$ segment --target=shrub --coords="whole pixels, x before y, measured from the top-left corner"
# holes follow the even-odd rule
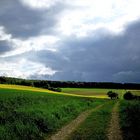
[[[134,98],[133,94],[129,91],[124,94],[124,99],[129,100],[135,99]]]
[[[137,140],[139,139],[140,123],[140,102],[138,101],[123,101],[125,100],[121,101],[120,108],[120,123],[123,134],[123,139],[126,140]]]
[[[106,94],[112,99],[118,99],[118,94],[114,92],[110,91]]]
[[[49,87],[48,89],[53,91],[60,92],[62,91],[61,88],[59,88]]]

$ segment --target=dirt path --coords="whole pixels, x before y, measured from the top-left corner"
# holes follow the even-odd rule
[[[119,102],[117,102],[114,107],[112,112],[112,116],[110,124],[108,131],[108,139],[111,140],[123,140],[122,135],[122,133],[120,129],[119,120],[119,115],[118,111],[119,107]]]
[[[100,105],[95,108],[90,110],[88,110],[82,113],[74,120],[67,125],[65,126],[55,134],[48,139],[49,140],[66,140],[67,137],[81,124],[93,111],[95,111],[101,107],[103,105]]]

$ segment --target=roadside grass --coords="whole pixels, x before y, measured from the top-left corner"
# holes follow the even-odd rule
[[[0,88],[0,139],[7,140],[40,140],[44,138],[44,136],[49,135],[55,132],[64,125],[66,124],[78,116],[81,112],[94,107],[108,101],[107,99],[103,99],[85,98],[79,97],[67,96],[56,94],[50,94],[46,92],[29,91],[25,90],[9,89],[4,89]]]
[[[111,117],[112,107],[113,109],[114,103],[117,101],[110,101],[110,103],[106,103],[104,106],[99,109],[95,111],[77,128],[79,129],[76,129],[68,139],[69,140],[104,140],[108,139],[107,136],[107,130]]]
[[[126,101],[124,100],[119,103],[121,103],[120,106],[120,123],[123,134],[123,139],[126,140],[138,140],[140,137],[140,101],[134,101],[136,100],[130,101]]]

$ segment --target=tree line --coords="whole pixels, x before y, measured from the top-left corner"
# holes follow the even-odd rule
[[[0,77],[0,84],[10,84],[21,85],[37,87],[45,88],[49,89],[50,88],[62,88],[66,87],[73,88],[102,88],[119,89],[140,89],[140,84],[138,83],[121,83],[105,82],[83,82],[67,81],[58,81],[42,80],[30,80],[17,78],[7,77],[2,77],[4,76]]]

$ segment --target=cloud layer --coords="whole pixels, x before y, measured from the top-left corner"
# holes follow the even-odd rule
[[[88,81],[102,81],[125,82],[140,82],[139,73],[140,75],[140,59],[139,55],[140,51],[140,23],[139,19],[140,15],[139,2],[138,0],[127,0],[114,2],[113,0],[108,0],[105,2],[98,0],[76,0],[72,2],[69,0],[14,0],[1,0],[0,5],[0,75],[37,79],[65,80]]]

